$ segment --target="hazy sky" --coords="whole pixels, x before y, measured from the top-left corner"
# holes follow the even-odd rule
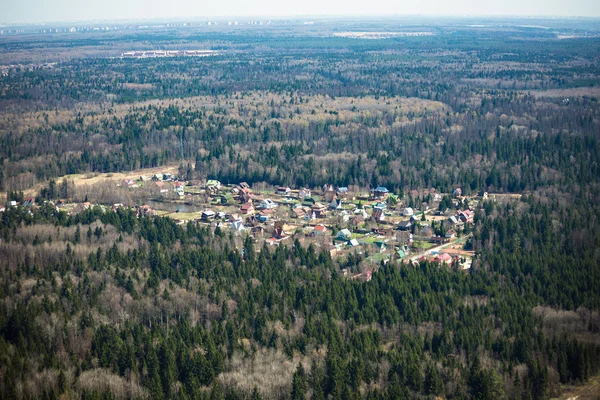
[[[579,16],[600,17],[600,0],[409,0],[225,0],[1,0],[0,22],[8,23],[21,22],[152,18],[239,16],[291,16],[314,15],[377,15],[412,14],[435,15],[502,15]]]

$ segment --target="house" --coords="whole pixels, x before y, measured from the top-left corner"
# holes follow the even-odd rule
[[[377,186],[373,191],[373,197],[377,199],[384,199],[389,193],[389,192],[387,188],[382,186]]]
[[[173,175],[169,173],[163,173],[163,180],[168,181],[173,180]]]
[[[326,234],[328,230],[327,229],[324,225],[316,225],[313,229],[312,235],[315,236],[321,236]]]
[[[373,207],[374,209],[378,209],[383,210],[387,209],[387,207],[386,203],[382,202],[377,202]]]
[[[128,187],[129,188],[137,187],[137,182],[131,179],[125,179],[123,182],[124,186]]]
[[[300,190],[298,194],[298,198],[301,200],[303,200],[308,197],[311,197],[311,191],[308,189],[306,189],[304,188]]]
[[[348,241],[347,245],[351,247],[356,247],[360,245],[360,244],[357,239],[352,239]]]
[[[233,188],[239,192],[237,193],[247,194],[253,197],[252,190],[249,188],[238,188],[240,189],[235,188]]]
[[[448,218],[447,221],[451,226],[458,226],[463,225],[463,221],[459,218],[461,217],[454,216],[452,216]]]
[[[230,223],[230,227],[233,231],[238,232],[244,231],[245,227],[242,221],[240,220],[237,221],[234,221]]]
[[[284,221],[276,221],[274,225],[274,238],[281,239],[285,238],[287,236],[286,235],[283,229],[285,224]]]
[[[316,218],[323,218],[326,214],[327,210],[326,206],[319,202],[317,202],[311,206],[311,209],[313,213],[314,213]]]
[[[259,207],[257,208],[269,210],[277,207],[277,204],[270,199],[264,199],[259,203]]]
[[[305,216],[309,213],[310,213],[310,208],[306,207],[296,207],[292,209],[293,214],[291,215],[296,218],[301,218]]]
[[[243,214],[250,214],[254,213],[255,209],[252,203],[250,202],[243,204],[240,209],[240,212]]]
[[[158,181],[162,181],[163,179],[163,174],[159,173],[152,175],[152,181],[156,182]]]
[[[156,215],[156,213],[154,209],[153,209],[148,205],[144,205],[140,207],[139,208],[139,214],[143,215],[144,216],[152,216]]]
[[[460,188],[456,188],[453,192],[453,196],[456,197],[462,196],[462,189]]]
[[[405,208],[404,208],[402,212],[402,215],[406,217],[407,216],[409,217],[414,215],[414,211],[413,208],[409,207]]]
[[[225,217],[228,221],[232,222],[237,221],[242,221],[242,218],[237,214],[226,214]]]
[[[216,218],[219,219],[225,219],[226,214],[225,213],[221,211],[222,212],[217,212],[216,214]]]
[[[216,190],[220,189],[221,185],[221,183],[217,180],[212,180],[212,179],[207,181],[206,186],[207,189]]]
[[[226,194],[221,196],[220,197],[220,203],[224,205],[231,204],[233,204],[234,203],[233,198],[230,194]]]
[[[277,193],[278,195],[287,196],[291,191],[292,190],[288,187],[282,187],[282,186],[277,188]]]
[[[338,196],[343,197],[347,196],[349,192],[349,191],[348,187],[338,187],[337,192]]]
[[[407,231],[412,229],[413,224],[411,220],[405,220],[407,221],[402,221],[398,223],[397,229],[403,231]]]
[[[240,189],[248,189],[251,187],[245,182],[241,182],[239,185]]]
[[[31,207],[35,205],[35,199],[33,198],[26,198],[23,203],[24,206],[27,207]]]
[[[441,202],[442,200],[442,195],[440,193],[437,193],[433,194],[433,201],[436,202]]]
[[[375,208],[371,217],[374,221],[379,222],[383,222],[385,219],[385,215],[383,209],[379,208]]]
[[[327,203],[331,202],[337,198],[337,193],[334,189],[333,185],[325,185],[324,188],[324,199]]]
[[[433,259],[433,261],[442,263],[451,264],[452,262],[452,257],[447,253],[443,253],[441,254],[440,254]]]
[[[183,196],[184,194],[184,183],[182,182],[176,182],[172,185],[174,185],[174,192],[180,196]]]
[[[342,206],[341,199],[333,199],[329,204],[329,208],[333,210],[337,210],[342,208]]]
[[[16,207],[17,206],[17,202],[13,200],[12,200],[8,202],[8,206],[12,207]]]
[[[448,239],[444,236],[434,236],[429,239],[429,242],[433,244],[438,245],[444,244],[448,242]]]
[[[201,215],[201,220],[206,221],[207,221],[211,220],[215,218],[216,214],[214,211],[210,210],[204,210]]]
[[[378,235],[385,236],[392,236],[393,234],[393,230],[390,228],[386,228],[377,226],[372,228],[372,232]]]
[[[356,215],[351,219],[350,223],[353,227],[357,227],[363,223],[364,223],[364,219],[362,215]]]
[[[404,246],[408,246],[412,245],[413,236],[410,232],[406,231],[398,231],[400,230],[396,231],[396,242],[400,245]]]
[[[265,240],[266,243],[272,246],[277,245],[278,243],[278,238],[273,237],[275,238],[270,238]]]
[[[378,240],[372,243],[378,248],[380,252],[383,252],[387,249],[387,245],[385,241],[383,240]]]
[[[339,231],[336,236],[336,239],[347,241],[347,240],[351,240],[352,236],[352,233],[347,229],[343,229]]]
[[[463,223],[473,223],[474,219],[474,213],[470,210],[465,210],[459,212],[458,216]]]
[[[251,215],[246,218],[246,224],[249,226],[254,227],[259,225],[260,223],[260,221],[256,215]]]
[[[454,239],[456,236],[456,231],[452,229],[451,229],[446,232],[445,237],[447,239]]]
[[[358,208],[354,210],[354,213],[361,216],[365,220],[369,218],[368,214],[367,213],[364,209],[360,209]]]
[[[254,194],[249,191],[249,189],[242,189],[240,192],[239,199],[241,203],[245,203],[249,202],[253,199],[254,195]]]
[[[489,196],[488,193],[488,192],[482,190],[478,193],[478,197],[479,197],[483,200],[487,200]]]

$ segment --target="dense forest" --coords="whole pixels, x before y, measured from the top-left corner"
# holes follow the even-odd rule
[[[552,30],[519,27],[483,29],[446,25],[427,27],[435,35],[367,40],[331,36],[331,32],[273,28],[236,34],[218,31],[148,32],[114,37],[100,33],[73,36],[0,38],[0,50],[13,60],[29,60],[30,52],[62,55],[54,68],[12,68],[0,78],[0,191],[20,203],[0,211],[0,399],[105,399],[128,398],[176,399],[549,399],[600,374],[600,130],[600,42],[596,36],[558,39]],[[336,258],[312,245],[304,246],[296,236],[278,246],[258,246],[251,236],[193,221],[182,225],[167,217],[138,215],[134,209],[93,206],[78,213],[62,212],[51,202],[72,197],[65,175],[121,172],[179,164],[185,179],[316,188],[326,184],[371,188],[382,184],[405,200],[410,190],[432,188],[448,194],[458,186],[466,193],[522,193],[513,201],[482,200],[477,207],[468,246],[477,252],[468,271],[427,261],[379,263],[368,282],[347,279],[340,271],[365,271],[365,255]],[[209,57],[133,59],[106,56],[106,47],[145,48],[150,42],[155,48],[210,47],[223,52]],[[23,192],[41,184],[37,207],[25,207]],[[96,57],[86,53],[99,46]]]
[[[0,80],[0,101],[3,111],[0,141],[0,190],[25,188],[58,176],[83,172],[112,172],[195,161],[200,177],[210,176],[225,182],[241,181],[313,186],[329,183],[368,186],[384,185],[401,190],[434,187],[444,191],[457,184],[471,190],[508,191],[536,190],[537,186],[589,182],[598,172],[597,41],[591,39],[549,39],[542,30],[476,32],[465,30],[428,37],[377,40],[251,34],[245,37],[222,33],[221,40],[229,44],[221,54],[212,57],[127,59],[113,58],[74,58],[51,69],[12,70]],[[1,43],[8,52],[25,55],[29,47],[39,45],[32,37],[29,42]],[[218,40],[214,33],[182,38],[189,46],[202,39],[211,44]],[[55,46],[92,46],[96,41],[59,43]],[[150,36],[143,39],[164,41],[166,48],[175,37]]]
[[[71,217],[49,205],[31,213],[16,207],[2,213],[2,305],[0,317],[3,398],[53,398],[65,394],[84,398],[127,397],[180,398],[305,398],[417,398],[426,394],[455,398],[545,398],[558,392],[561,383],[582,382],[600,370],[599,319],[598,226],[590,226],[588,214],[577,215],[530,195],[517,204],[501,206],[488,202],[478,215],[479,222],[473,239],[481,254],[469,273],[424,262],[417,266],[390,264],[381,266],[370,282],[356,282],[339,277],[340,267],[357,268],[356,260],[332,260],[329,255],[294,243],[289,246],[254,248],[253,240],[195,225],[179,226],[166,217],[137,217],[130,211],[104,212],[97,207]],[[278,372],[276,377],[268,374],[270,368]],[[597,206],[588,213],[597,215]]]

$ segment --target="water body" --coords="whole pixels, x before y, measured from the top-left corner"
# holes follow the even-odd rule
[[[170,212],[200,212],[204,210],[204,207],[175,202],[164,202],[152,200],[149,200],[144,203],[156,210],[162,210]]]

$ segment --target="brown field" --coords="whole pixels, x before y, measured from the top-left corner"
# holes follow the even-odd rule
[[[113,173],[87,173],[67,175],[63,177],[59,178],[59,180],[66,179],[74,182],[76,187],[79,187],[85,185],[94,185],[99,183],[114,182],[118,182],[127,179],[137,180],[142,175],[150,177],[156,173],[177,173],[178,169],[178,165],[171,165],[167,166],[164,166],[152,168],[140,169],[134,171]],[[26,197],[37,195],[42,188],[46,185],[46,182],[42,182],[24,191]]]

